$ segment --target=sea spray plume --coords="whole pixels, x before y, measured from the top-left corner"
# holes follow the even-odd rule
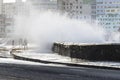
[[[83,43],[103,43],[104,41],[104,31],[101,29],[86,23],[85,21],[76,20],[74,19],[70,19],[65,16],[58,15],[60,14],[58,13],[48,12],[44,12],[40,14],[35,13],[26,18],[25,16],[17,16],[15,22],[15,33],[14,37],[18,36],[21,37],[27,38],[29,42],[31,42],[38,45],[39,47],[40,52],[52,51],[51,50],[51,49],[53,42],[66,42]]]

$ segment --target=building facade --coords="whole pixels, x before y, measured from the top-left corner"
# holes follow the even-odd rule
[[[0,18],[2,22],[0,23],[1,27],[1,31],[0,34],[1,32],[3,36],[3,31],[6,36],[7,36],[11,35],[14,30],[14,20],[15,16],[24,16],[29,15],[29,9],[27,4],[26,6],[26,3],[21,0],[16,0],[16,2],[8,3],[2,3],[2,9],[1,7],[2,11],[2,14]]]
[[[78,19],[91,20],[97,18],[95,17],[96,13],[96,10],[95,12],[96,8],[95,0],[59,0],[57,1],[58,5],[58,10],[62,13],[66,13],[67,14],[72,18]]]
[[[32,6],[31,7],[38,11],[44,11],[49,10],[56,11],[57,9],[57,0],[27,0],[27,2],[29,2]]]
[[[2,14],[2,10],[3,0],[0,0],[0,14]]]
[[[69,15],[69,17],[73,18],[78,19],[90,20],[90,22],[95,23],[103,28],[108,32],[118,32],[116,31],[120,30],[120,0],[60,0],[56,1],[58,2],[58,9],[61,13],[65,13]]]
[[[16,0],[15,7],[16,14],[14,15],[24,15],[22,16],[26,15],[24,16],[29,15],[30,10],[30,6],[25,2],[24,2],[21,0]]]
[[[5,30],[5,21],[6,17],[3,12],[4,11],[3,8],[3,0],[0,0],[0,37],[4,37],[6,35]]]
[[[17,16],[29,16],[30,12],[30,8],[31,8],[35,9],[39,11],[46,10],[57,10],[57,0],[26,0],[26,2],[23,2],[23,0],[16,0],[16,2],[8,3],[3,3],[3,0],[0,0],[0,37],[4,35],[4,37],[9,34],[11,34],[14,30],[14,17]],[[29,4],[30,2],[32,5],[32,6]]]
[[[96,0],[96,16],[97,24],[101,26],[108,32],[117,32],[120,28],[120,0]]]

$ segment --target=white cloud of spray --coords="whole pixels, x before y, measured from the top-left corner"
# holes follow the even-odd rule
[[[118,31],[111,33],[112,34],[108,33],[111,34],[109,36],[109,40],[106,42],[113,43],[120,43],[120,32],[116,32]]]
[[[84,21],[76,20],[67,18],[67,17],[59,15],[58,13],[48,12],[44,12],[40,14],[38,14],[36,13],[29,16],[30,17],[21,16],[17,16],[15,22],[15,34],[14,36],[18,38],[20,37],[27,38],[29,42],[33,42],[33,43],[38,45],[39,46],[39,50],[42,52],[50,51],[53,43],[56,42],[67,42],[84,43],[103,43],[104,41],[104,34],[103,30],[95,26],[92,26]]]

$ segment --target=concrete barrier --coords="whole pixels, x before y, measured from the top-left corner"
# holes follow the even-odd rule
[[[26,57],[16,55],[14,52],[12,55],[14,59],[16,59],[28,61],[37,62],[42,63],[49,64],[53,63],[51,64],[59,64],[68,66],[81,67],[91,68],[102,69],[115,70],[120,70],[120,68],[114,67],[102,66],[92,65],[78,64],[74,63],[70,63],[56,62],[46,61],[38,59],[34,59]]]
[[[58,43],[54,43],[52,48],[53,52],[58,53],[60,55],[67,56],[72,58],[81,59],[96,61],[120,61],[120,44],[111,43],[107,44],[74,44]]]

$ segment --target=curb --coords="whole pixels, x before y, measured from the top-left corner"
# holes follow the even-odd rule
[[[48,64],[50,63],[55,64],[59,64],[69,66],[78,67],[82,67],[91,68],[102,69],[115,70],[120,70],[120,68],[114,67],[110,67],[102,66],[88,65],[84,65],[71,63],[67,63],[55,62],[42,60],[29,58],[24,57],[13,54],[12,55],[14,59],[15,59],[29,61],[36,62]]]

